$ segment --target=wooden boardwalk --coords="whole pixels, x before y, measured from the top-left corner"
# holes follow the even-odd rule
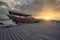
[[[60,33],[58,29],[57,31],[55,27],[55,29],[47,27],[52,25],[53,28],[55,25],[56,24],[51,25],[53,24],[45,25],[47,24],[25,24],[23,25],[13,26],[6,28],[0,28],[0,40],[59,40],[60,38]]]

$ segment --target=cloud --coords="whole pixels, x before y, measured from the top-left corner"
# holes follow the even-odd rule
[[[0,1],[0,6],[4,5],[5,6],[9,7],[7,3],[2,1]]]
[[[42,11],[42,10],[44,7],[49,8],[51,8],[55,10],[60,10],[60,2],[58,1],[57,3],[57,0],[33,0],[32,2],[26,5],[25,4],[20,6],[16,5],[18,6],[14,6],[19,9],[19,8],[24,11],[27,11],[32,12],[33,11],[35,13],[41,11]]]
[[[59,0],[2,0],[2,1],[0,1],[0,5],[6,5],[7,6],[9,5],[10,8],[16,8],[21,10],[27,10],[27,11],[41,11],[46,6],[47,8],[49,6],[53,8],[57,8],[57,7],[59,8],[58,6],[59,6],[60,3],[58,3],[59,2]],[[56,6],[57,4],[58,6]]]
[[[27,4],[24,4],[20,6],[21,5],[17,5],[14,7],[21,10],[25,13],[35,15],[36,13],[37,12],[42,11],[43,5],[43,1],[41,0],[34,0],[32,1],[26,5]]]

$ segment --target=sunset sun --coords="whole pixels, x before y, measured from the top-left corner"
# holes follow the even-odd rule
[[[50,16],[46,16],[42,19],[46,20],[50,20],[52,18]]]

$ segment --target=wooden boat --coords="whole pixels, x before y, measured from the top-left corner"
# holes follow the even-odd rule
[[[38,19],[36,19],[30,15],[25,14],[12,11],[9,11],[9,14],[7,14],[8,17],[13,20],[16,24],[23,23],[37,23],[41,21]]]

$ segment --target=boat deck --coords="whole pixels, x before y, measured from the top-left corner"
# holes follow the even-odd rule
[[[60,24],[47,24],[41,23],[38,23],[34,24],[25,24],[13,26],[6,28],[0,28],[0,40],[60,40]]]

